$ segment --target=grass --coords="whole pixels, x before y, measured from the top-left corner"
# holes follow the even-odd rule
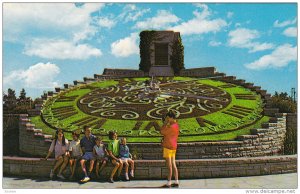
[[[249,127],[233,131],[230,131],[236,127],[229,124],[234,123],[241,122],[241,119],[222,113],[222,111],[229,109],[234,105],[243,106],[243,107],[252,108],[257,112],[261,111],[261,101],[260,96],[253,92],[240,86],[229,88],[221,88],[227,91],[231,96],[232,101],[231,101],[230,105],[218,112],[202,116],[201,118],[211,121],[219,126],[213,130],[209,124],[205,127],[200,127],[196,119],[197,118],[180,119],[179,122],[182,132],[186,132],[197,136],[182,136],[179,138],[179,142],[199,141],[214,141],[233,140],[236,136],[250,133],[250,129],[260,127],[260,124],[268,121],[269,117],[264,117]],[[73,122],[86,117],[94,117],[95,120],[100,118],[83,113],[77,106],[77,101],[90,92],[92,88],[107,87],[116,85],[119,81],[111,80],[106,80],[108,81],[97,82],[85,85],[81,85],[63,92],[63,95],[67,97],[77,96],[74,102],[55,102],[51,103],[48,101],[49,106],[45,105],[44,110],[46,112],[51,112],[50,108],[55,108],[67,106],[73,106],[78,113],[75,115],[59,121],[54,120],[56,127],[67,128],[70,130],[78,129],[78,126],[70,124]],[[144,129],[150,121],[144,121],[140,129],[141,130],[132,131],[137,121],[129,120],[122,120],[108,119],[101,128],[105,130],[95,129],[92,132],[96,134],[106,134],[111,130],[115,130],[120,136],[128,134],[138,136],[140,134],[144,135],[149,135],[149,137],[128,137],[128,142],[160,142],[161,137],[155,137],[150,135]],[[37,128],[41,128],[45,134],[54,134],[54,130],[46,125],[39,116],[37,117],[32,117],[32,122],[35,124]],[[201,79],[197,82],[216,87],[226,84],[226,83],[220,81],[205,79]],[[256,96],[256,100],[240,100],[235,98],[234,94],[252,94]],[[194,78],[184,77],[175,77],[174,80],[182,81],[187,80],[194,80]],[[245,117],[242,119],[245,124],[252,122],[249,118]],[[216,130],[219,132],[228,131],[227,133],[217,134],[208,134]],[[150,78],[133,78],[137,81],[144,81]],[[71,138],[71,134],[66,132],[65,136],[69,139]],[[153,127],[150,131],[156,135]],[[160,125],[162,124],[160,120],[156,120]],[[105,135],[104,140],[107,138]],[[125,80],[130,81],[127,78]]]
[[[152,78],[134,78],[135,81],[143,81],[150,80]],[[127,80],[128,80],[128,79],[127,78]]]
[[[87,86],[91,86],[96,88],[99,87],[105,88],[106,87],[113,86],[119,83],[118,81],[112,80],[106,80],[108,81],[96,82],[92,83]]]
[[[80,97],[90,92],[92,90],[88,89],[76,89],[78,90],[74,90],[66,94],[65,96],[69,97],[74,96],[79,96]]]
[[[123,130],[124,131],[131,130],[133,128],[134,128],[136,121],[120,120],[115,120],[109,119],[104,123],[105,124],[101,127],[107,130],[108,131],[112,130],[117,131],[118,134],[121,134]],[[123,127],[120,127],[121,126]]]
[[[174,80],[179,81],[185,81],[194,80],[194,78],[186,77],[174,77],[173,81]]]
[[[51,128],[45,124],[42,120],[40,116],[36,116],[34,117],[30,117],[31,121],[31,122],[35,124],[35,128],[42,129],[43,133],[51,135],[54,135],[55,133],[54,129]]]
[[[200,83],[209,85],[217,87],[225,84],[225,83],[220,81],[214,80],[204,79],[202,79],[198,81]]]

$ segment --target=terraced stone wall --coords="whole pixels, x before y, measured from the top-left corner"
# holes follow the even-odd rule
[[[201,78],[206,77],[210,77],[215,76],[216,68],[214,67],[204,67],[206,68],[201,68],[185,69],[181,70],[179,74],[180,76],[195,77],[199,77]]]
[[[267,156],[281,154],[282,153],[286,130],[286,113],[277,113],[275,117],[271,118],[269,123],[265,123],[260,129],[252,129],[252,135],[246,135],[238,136],[236,141],[203,142],[187,143],[179,143],[178,147],[177,156],[178,159],[191,159],[214,158],[225,158],[248,157]],[[42,134],[42,130],[35,128],[34,124],[31,124],[26,114],[20,117],[20,152],[32,156],[45,156],[50,145],[51,140],[51,136]],[[156,143],[133,143],[128,144],[133,155],[138,159],[162,159],[162,149],[160,144]]]
[[[297,155],[292,155],[288,156],[274,156],[266,157],[244,158],[216,159],[177,160],[177,165],[180,179],[197,178],[233,177],[242,176],[264,175],[273,174],[292,173],[297,172]],[[49,177],[50,169],[53,168],[54,160],[52,159],[46,161],[42,161],[38,158],[3,157],[3,172],[4,176],[16,176],[39,177]],[[165,179],[168,172],[164,160],[135,160],[135,179]],[[102,173],[103,178],[108,178],[113,168],[112,164],[108,164],[104,169]],[[70,175],[69,168],[68,166],[66,170],[66,176]],[[77,170],[78,174],[82,174],[79,166]],[[92,172],[92,178],[94,178],[94,174]]]
[[[20,115],[19,124],[19,151],[20,155],[31,156],[46,156],[52,141],[51,138],[53,137],[50,135],[45,135],[42,133],[42,129],[36,129],[34,124],[32,124],[28,118],[28,114],[22,114]]]
[[[286,114],[277,114],[277,118],[272,118],[270,123],[264,124],[264,128],[256,129],[251,130],[252,135],[243,135],[237,137],[236,141],[203,142],[187,143],[182,143],[178,144],[177,154],[177,158],[181,159],[185,159],[226,158],[249,157],[268,156],[282,154],[284,141],[286,130]],[[131,152],[137,153],[137,158],[144,159],[162,159],[162,149],[160,144],[139,144],[130,144]]]
[[[122,77],[142,77],[144,76],[144,72],[140,70],[123,69],[111,69],[105,68],[103,72],[103,75],[115,76]]]

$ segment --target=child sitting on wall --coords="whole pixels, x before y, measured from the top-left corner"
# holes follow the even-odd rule
[[[110,131],[109,134],[109,138],[110,140],[108,144],[108,151],[110,158],[111,161],[114,166],[115,166],[111,173],[109,181],[110,183],[114,183],[114,179],[113,178],[117,170],[118,170],[118,179],[120,179],[121,172],[123,167],[123,163],[121,159],[119,157],[118,159],[119,153],[119,145],[120,143],[118,139],[117,141],[117,133],[113,131]]]
[[[46,157],[41,160],[47,160],[51,155],[54,150],[55,156],[55,165],[53,169],[51,169],[50,175],[50,179],[52,179],[56,171],[59,169],[59,171],[57,175],[57,177],[64,180],[65,178],[62,174],[62,173],[65,169],[68,163],[69,157],[68,146],[69,144],[67,139],[65,139],[64,134],[62,129],[57,129],[56,132],[54,140],[52,142],[47,155]]]
[[[108,160],[107,156],[108,154],[105,146],[102,141],[100,137],[96,137],[96,144],[93,149],[93,153],[97,161],[96,162],[96,176],[98,179],[100,178],[99,175],[105,166]],[[102,162],[102,164],[99,170],[99,167]]]
[[[69,162],[70,166],[71,175],[69,179],[72,180],[74,180],[74,176],[76,169],[77,163],[81,160],[82,154],[81,145],[80,147],[79,133],[76,133],[75,130],[72,134],[73,140],[71,141],[69,146],[70,158]]]
[[[129,163],[131,168],[130,175],[132,177],[134,177],[134,161],[132,159],[132,155],[130,153],[129,148],[126,144],[127,141],[125,137],[124,136],[121,140],[120,149],[120,153],[119,157],[122,161],[125,166],[125,178],[128,182],[129,178],[128,173],[129,165]]]

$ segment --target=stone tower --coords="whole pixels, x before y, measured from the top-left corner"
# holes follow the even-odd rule
[[[180,33],[171,31],[142,31],[140,34],[140,54],[141,60],[140,65],[140,69],[150,76],[173,76],[179,73],[180,69],[184,69],[183,60],[183,47],[181,41]]]

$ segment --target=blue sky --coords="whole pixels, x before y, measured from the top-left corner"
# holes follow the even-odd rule
[[[93,77],[94,73],[102,74],[104,68],[125,68],[138,69],[139,63],[139,32],[143,30],[174,30],[180,32],[185,49],[185,67],[190,68],[214,66],[221,72],[255,83],[272,94],[276,91],[289,93],[292,87],[297,87],[297,3],[278,4],[239,3],[241,4],[219,3],[198,4],[192,3],[138,3],[134,4],[118,3],[88,3],[84,4],[62,3],[3,3],[3,88],[5,92],[9,88],[14,88],[19,96],[20,89],[25,88],[29,97],[38,97],[45,91],[53,90],[57,86],[61,86],[65,83],[73,83],[73,80],[81,80],[85,77]]]

